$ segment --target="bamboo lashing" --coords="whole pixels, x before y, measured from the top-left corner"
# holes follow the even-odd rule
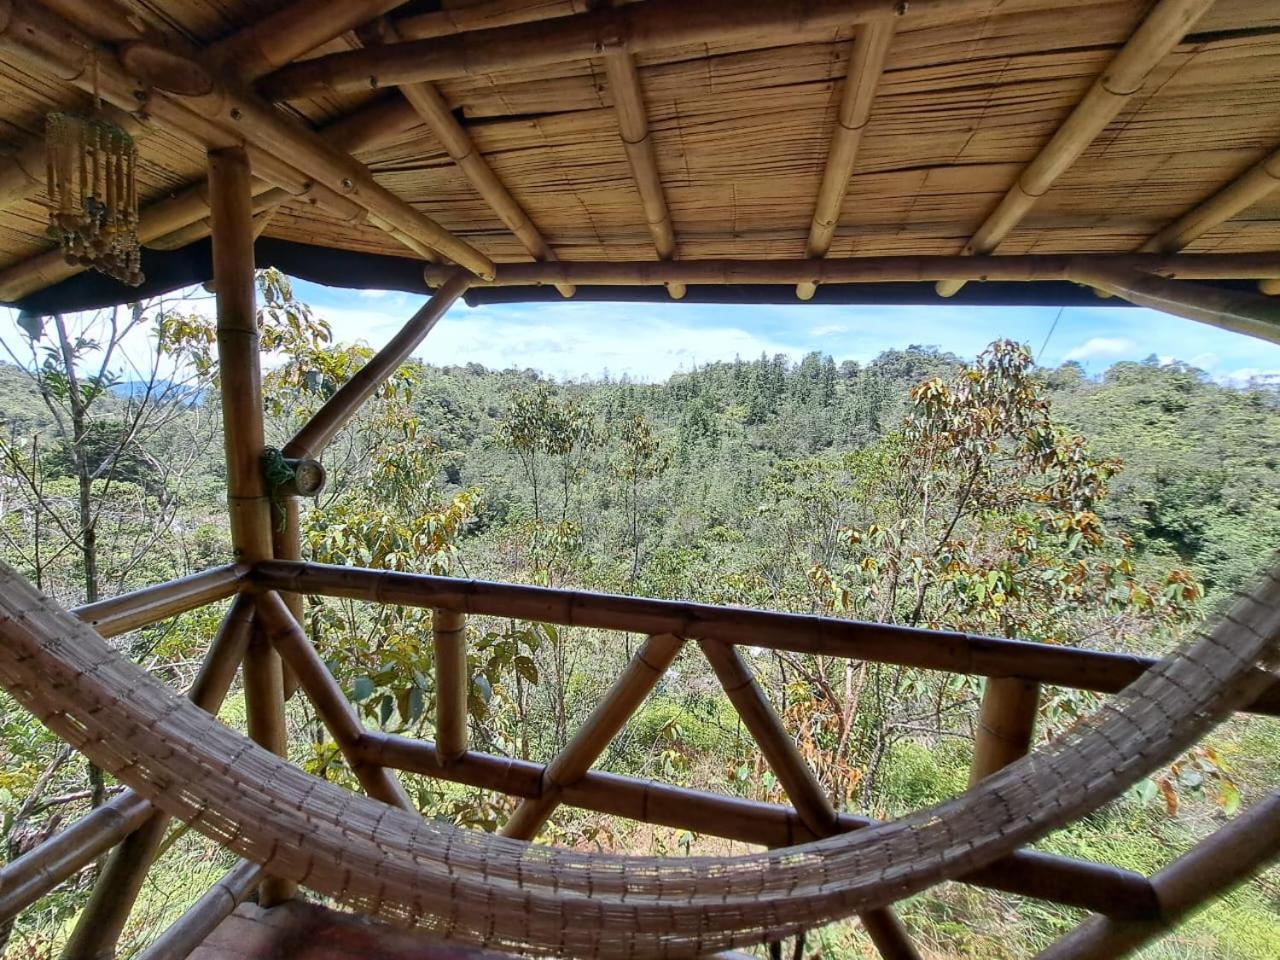
[[[735,643],[810,654],[842,657],[979,676],[1020,676],[1041,683],[1116,694],[1159,663],[1151,658],[992,637],[805,615],[521,585],[307,563],[293,564],[276,561],[257,565],[250,577],[260,588],[419,607],[445,608],[473,615],[487,615],[635,633],[678,633],[688,639]],[[1280,716],[1280,678],[1262,678],[1265,692],[1245,709]]]
[[[467,131],[457,119],[435,86],[428,82],[405,85],[399,89],[401,93],[475,189],[535,260],[556,260],[556,255],[518,201],[488,163]],[[390,40],[399,40],[396,28],[388,21],[383,21],[378,32]],[[557,289],[566,298],[574,296],[574,287],[561,284]]]
[[[1280,858],[1280,791],[1275,791],[1228,822],[1151,878],[1158,906],[1158,916],[1147,921],[1092,917],[1037,955],[1036,960],[1107,960],[1126,955],[1174,928],[1179,921],[1202,906],[1209,898],[1221,895]]]
[[[1040,699],[1040,688],[1038,683],[1015,677],[990,677],[986,684],[980,706],[975,743],[975,751],[970,770],[971,785],[1027,754],[1032,746]]]
[[[873,908],[983,866],[1120,795],[1147,772],[1177,757],[1218,721],[1263,689],[1280,651],[1280,578],[1272,576],[1236,603],[1227,617],[1127,688],[1103,710],[1048,746],[1006,768],[960,796],[901,820],[782,850],[725,858],[625,858],[533,847],[434,823],[309,776],[235,733],[109,649],[94,632],[47,599],[6,566],[0,571],[0,684],[77,749],[166,811],[275,874],[289,877],[353,907],[467,942],[572,955],[623,956],[660,952],[702,953],[783,937],[855,911]]]
[[[437,609],[432,611],[432,634],[435,662],[436,698],[436,747],[442,764],[448,764],[463,755],[468,750],[468,695],[470,684],[466,648],[466,615],[443,609]]]
[[[806,257],[812,259],[824,257],[828,251],[838,223],[842,206],[852,177],[864,129],[869,121],[872,107],[896,25],[893,20],[867,23],[857,29],[851,49],[844,86],[806,244]],[[802,281],[795,289],[799,300],[811,300],[816,291],[816,284]]]
[[[265,593],[257,599],[257,609],[267,637],[298,678],[300,684],[366,792],[373,798],[408,811],[416,810],[396,778],[384,768],[362,761],[355,749],[364,732],[363,727],[349,702],[280,596],[275,593]]]
[[[655,148],[649,129],[646,109],[638,72],[632,55],[620,42],[605,47],[603,59],[618,122],[618,129],[647,225],[659,260],[671,260],[677,257],[676,239],[664,188],[658,168]],[[680,300],[687,294],[685,284],[667,283],[666,288],[672,299]]]
[[[469,286],[472,280],[465,272],[455,269],[433,295],[390,341],[372,357],[345,383],[325,403],[285,446],[283,452],[286,457],[316,459],[363,403],[410,355]]]
[[[590,769],[579,780],[561,790],[560,799],[566,805],[634,820],[767,847],[786,847],[820,838],[805,826],[794,808],[639,779]],[[1155,898],[1145,876],[1110,866],[1028,850],[1020,850],[987,867],[958,878],[962,882],[1131,919],[1150,916]],[[435,743],[372,731],[361,739],[360,753],[371,762],[452,782],[493,790],[517,797],[537,797],[541,790],[545,765],[468,751],[448,765],[441,764]],[[841,833],[874,825],[876,820],[842,813],[836,820]]]
[[[561,790],[581,779],[656,685],[682,648],[684,639],[670,634],[661,634],[648,637],[576,734],[544,770],[538,795],[524,799],[500,831],[502,837],[532,840],[559,803]]]
[[[90,960],[115,954],[117,944],[149,869],[162,843],[171,819],[159,810],[153,810],[148,818],[116,847],[98,875],[89,898],[62,953],[62,960]],[[189,700],[215,716],[231,688],[237,670],[247,650],[252,627],[253,601],[249,595],[240,595],[232,604],[211,644],[200,671],[188,694]]]
[[[809,764],[805,760],[748,666],[734,646],[701,641],[700,646],[728,698],[804,824],[818,837],[832,836],[840,831],[838,815]],[[893,910],[887,907],[861,913],[860,920],[884,960],[921,960]]]
[[[1034,159],[1024,168],[994,211],[986,218],[962,251],[967,254],[990,254],[1028,212],[1142,88],[1147,77],[1177,45],[1196,22],[1213,4],[1213,0],[1160,0]],[[939,296],[953,296],[964,284],[960,281],[942,281],[935,285]]]
[[[1141,247],[1141,251],[1160,252],[1173,252],[1183,249],[1200,237],[1267,197],[1280,186],[1280,147],[1206,200],[1164,228]]]

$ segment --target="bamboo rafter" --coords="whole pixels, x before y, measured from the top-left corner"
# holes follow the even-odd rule
[[[1142,88],[1147,77],[1179,43],[1195,23],[1213,4],[1213,0],[1160,0],[1045,145],[1019,175],[1002,200],[968,241],[962,252],[968,254],[990,254],[1028,212]],[[944,280],[935,285],[939,296],[950,297],[964,286],[963,280]]]
[[[872,107],[896,25],[894,20],[868,23],[857,30],[848,63],[845,82],[806,244],[806,258],[823,258],[829,250],[856,161],[864,129],[869,121]],[[804,282],[797,285],[797,297],[802,300],[810,300],[816,291],[816,284]]]
[[[658,168],[656,151],[649,129],[647,112],[638,72],[632,54],[619,42],[605,47],[603,56],[609,87],[618,121],[618,132],[628,160],[632,178],[658,258],[662,260],[671,260],[677,257],[676,239],[665,192]],[[672,299],[681,300],[686,294],[685,284],[667,283],[666,288]]]

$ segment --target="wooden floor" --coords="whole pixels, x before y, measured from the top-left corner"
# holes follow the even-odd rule
[[[265,911],[253,904],[243,904],[214,931],[190,956],[192,960],[365,960],[512,960],[511,956],[431,940],[380,922],[337,912],[315,904],[294,901]]]

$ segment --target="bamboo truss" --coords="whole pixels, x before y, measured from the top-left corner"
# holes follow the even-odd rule
[[[962,251],[968,254],[985,254],[993,251],[1053,185],[1142,88],[1147,77],[1184,37],[1199,18],[1212,6],[1213,0],[1160,0],[1044,147],[1024,169],[994,211],[983,222]],[[954,295],[963,285],[962,281],[939,281],[936,292],[945,297]]]

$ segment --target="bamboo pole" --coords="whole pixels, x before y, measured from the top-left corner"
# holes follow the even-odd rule
[[[1176,47],[1200,17],[1210,8],[1214,0],[1160,0],[1042,149],[1024,169],[994,211],[985,220],[962,250],[966,254],[985,254],[993,251],[1058,179],[1072,165],[1142,87],[1149,74]],[[964,284],[959,281],[942,281],[935,286],[940,297],[953,296]]]
[[[1038,683],[1014,677],[991,677],[987,681],[980,707],[978,729],[975,744],[975,752],[970,771],[970,786],[1027,754],[1032,746],[1036,719],[1038,714],[1040,688]]]
[[[806,258],[822,258],[828,253],[853,172],[864,129],[868,122],[896,24],[892,21],[880,21],[861,26],[856,32],[849,59],[844,88],[806,244]],[[797,285],[796,293],[800,300],[811,300],[816,291],[816,284],[805,282]]]
[[[1243,882],[1280,856],[1280,790],[1271,794],[1203,840],[1150,879],[1158,905],[1158,916],[1143,923],[1099,916],[1087,920],[1037,955],[1037,960],[1118,960],[1173,929],[1177,923],[1215,897]]]
[[[501,835],[517,839],[532,840],[559,803],[562,789],[580,780],[655,686],[682,648],[684,640],[671,634],[661,634],[648,637],[607,693],[563,750],[543,770],[539,795],[524,799],[500,831]]]
[[[244,151],[233,149],[209,154],[209,189],[213,226],[213,270],[216,293],[217,333],[232,544],[238,560],[253,563],[272,557],[269,501],[260,462],[265,445],[263,428],[259,338],[256,316],[249,159]],[[243,674],[249,736],[282,757],[287,753],[281,661],[256,625],[244,656]],[[258,897],[265,907],[292,897],[294,884],[275,878],[264,880]]]
[[[245,583],[249,570],[246,566],[224,565],[163,583],[153,585],[124,594],[74,608],[70,611],[83,622],[94,628],[103,637],[115,636],[224,599],[235,594]]]
[[[319,135],[210,71],[212,90],[204,95],[156,91],[148,99],[148,110],[158,123],[174,126],[216,149],[246,140],[274,165],[297,170],[304,182],[310,181],[375,215],[483,277],[493,274],[492,260],[380,185],[363,165],[348,153],[329,147]],[[103,98],[125,109],[136,106],[134,94],[140,85],[107,50],[65,21],[27,0],[12,0],[12,14],[0,35],[0,49],[89,91],[98,90]],[[274,175],[260,168],[262,174],[274,180]]]
[[[488,163],[468,132],[458,120],[437,88],[430,82],[403,85],[399,90],[476,191],[536,261],[553,261],[558,258],[527,213]],[[376,32],[379,42],[398,41],[401,36],[394,25],[384,20]],[[575,293],[573,286],[561,284],[556,288],[567,299]]]
[[[0,870],[0,923],[4,923],[117,844],[146,821],[153,809],[150,803],[131,791],[126,790],[53,837],[19,857]]]
[[[404,362],[469,286],[472,278],[455,268],[436,292],[389,342],[343,385],[295,435],[283,449],[285,457],[316,459],[358,409],[391,374]]]
[[[256,606],[266,634],[274,647],[287,662],[364,789],[370,796],[383,802],[410,811],[417,811],[397,779],[385,767],[364,762],[356,748],[365,731],[349,702],[280,596],[273,592],[259,595]]]
[[[396,21],[397,32],[406,40],[448,36],[460,33],[539,20],[544,20],[588,12],[590,8],[589,0],[541,0],[535,3],[528,0],[478,0],[463,6],[452,6],[436,11],[406,16]]]
[[[472,287],[491,287],[542,285],[565,282],[583,285],[644,286],[671,283],[722,285],[753,284],[795,285],[800,283],[827,284],[918,282],[954,279],[1014,282],[1063,281],[1080,279],[1098,268],[1151,273],[1173,279],[1260,279],[1280,276],[1280,253],[1208,254],[1135,254],[1029,254],[994,256],[946,256],[914,255],[795,260],[708,259],[658,262],[644,261],[609,261],[501,264],[493,281],[472,280]],[[424,267],[424,279],[430,287],[437,287],[451,274],[451,267]]]
[[[1110,693],[1118,692],[1159,661],[1152,658],[999,638],[824,617],[540,587],[306,563],[292,564],[278,561],[258,564],[250,575],[256,587],[419,607],[445,608],[472,615],[488,615],[643,634],[672,633],[694,640],[707,640],[886,663],[979,676],[1018,676],[1045,684]],[[1252,712],[1280,716],[1280,677],[1247,708]]]
[[[62,960],[94,960],[99,957],[114,956],[119,938],[128,919],[147,873],[159,849],[172,818],[155,809],[144,822],[115,848],[96,880],[90,896],[62,953]],[[230,606],[188,696],[201,709],[216,714],[232,685],[236,671],[246,652],[252,628],[253,598],[243,593]]]
[[[298,561],[302,559],[299,498],[295,496],[286,496],[279,498],[274,498],[271,507],[272,541],[273,556],[281,560]],[[284,592],[279,594],[295,622],[300,625],[304,623],[304,599],[299,593]],[[287,662],[282,664],[283,692],[286,702],[292,697],[298,686],[298,678]]]
[[[561,789],[560,798],[567,805],[629,819],[772,848],[786,847],[817,839],[792,808],[597,771],[588,771],[576,782]],[[1119,868],[1024,849],[962,878],[963,882],[1128,918],[1149,917],[1155,898],[1145,877]],[[360,753],[368,762],[525,798],[540,796],[545,766],[533,762],[468,752],[449,765],[442,764],[435,744],[379,732],[369,732],[361,739]],[[842,813],[837,820],[841,833],[876,824],[874,820]]]
[[[1264,199],[1280,186],[1280,147],[1206,200],[1167,226],[1145,243],[1140,250],[1154,252],[1174,252],[1184,248],[1206,233]]]
[[[840,831],[838,814],[811,768],[805,760],[751,671],[734,646],[700,640],[700,646],[730,701],[793,805],[800,819],[817,837],[833,836]],[[864,927],[884,960],[921,960],[901,923],[891,909],[883,908],[858,914]]]
[[[134,955],[133,960],[185,960],[262,882],[263,872],[259,865],[242,860],[218,881],[185,913],[148,946]]]
[[[647,112],[638,72],[632,54],[619,42],[605,48],[603,57],[609,87],[618,121],[618,130],[631,171],[633,180],[657,255],[660,260],[674,260],[677,255],[676,239],[667,201],[657,164],[656,152],[649,130]],[[679,301],[686,295],[687,289],[683,283],[667,283],[666,288],[670,297]]]
[[[442,764],[448,764],[464,754],[468,747],[468,704],[469,679],[466,650],[466,615],[443,609],[434,609],[432,616],[432,630],[435,658],[436,696],[436,746]]]
[[[1082,278],[1090,285],[1132,303],[1212,326],[1280,344],[1280,305],[1263,295],[1223,289],[1192,283],[1171,281],[1159,276],[1099,267],[1083,271]]]
[[[383,48],[334,53],[291,64],[261,81],[259,88],[269,100],[286,100],[328,94],[338,91],[493,74],[594,58],[610,46],[621,44],[631,54],[653,53],[687,45],[714,43],[748,48],[776,46],[780,36],[791,42],[827,36],[831,30],[896,18],[908,29],[931,23],[979,19],[993,14],[1063,7],[1063,0],[913,0],[908,5],[896,0],[723,0],[648,0],[644,3],[605,7],[547,22],[525,23],[401,43]]]

